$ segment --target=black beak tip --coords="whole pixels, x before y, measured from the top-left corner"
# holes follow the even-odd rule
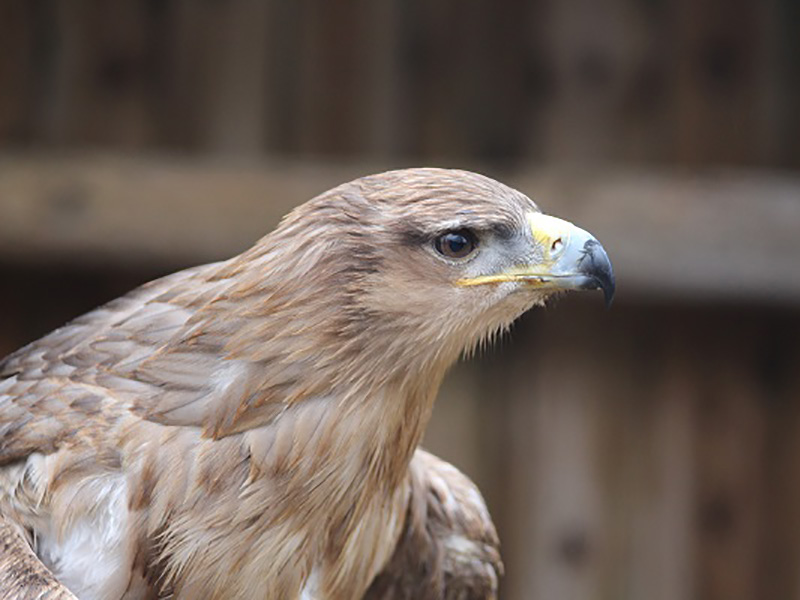
[[[610,308],[615,294],[615,278],[610,260],[606,252],[600,243],[595,240],[588,240],[584,246],[584,255],[581,266],[583,273],[589,277],[592,282],[595,289],[600,289],[603,291],[606,308]]]
[[[600,286],[603,292],[605,304],[607,309],[610,309],[615,293],[615,281],[612,273],[610,280],[600,281]]]

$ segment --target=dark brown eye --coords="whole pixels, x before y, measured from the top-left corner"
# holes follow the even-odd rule
[[[477,240],[474,234],[470,230],[462,229],[445,233],[436,238],[435,243],[436,250],[445,257],[459,259],[468,256],[477,247]]]

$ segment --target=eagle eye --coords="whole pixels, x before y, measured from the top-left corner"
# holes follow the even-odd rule
[[[448,258],[459,259],[464,258],[474,251],[477,246],[477,239],[471,230],[465,229],[461,229],[447,232],[436,238],[434,246],[438,253]]]

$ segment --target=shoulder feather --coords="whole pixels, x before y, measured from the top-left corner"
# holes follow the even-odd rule
[[[403,533],[392,557],[381,573],[374,580],[365,598],[369,600],[447,600],[451,599],[472,600],[496,599],[498,580],[503,571],[497,534],[483,499],[474,483],[453,466],[418,448],[410,465],[411,491]]]

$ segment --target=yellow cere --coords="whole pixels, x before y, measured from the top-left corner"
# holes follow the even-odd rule
[[[569,231],[575,228],[571,223],[562,219],[540,213],[528,213],[528,220],[533,238],[536,242],[549,251],[559,239],[564,246],[568,241]]]

